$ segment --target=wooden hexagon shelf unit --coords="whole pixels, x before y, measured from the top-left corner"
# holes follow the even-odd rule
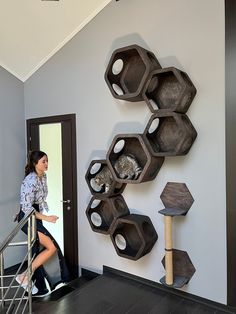
[[[107,153],[107,163],[116,181],[122,183],[139,183],[153,180],[156,176],[160,169],[164,161],[164,157],[156,157],[152,156],[144,141],[142,134],[123,134],[115,136],[109,149]]]
[[[114,196],[122,193],[126,185],[115,181],[114,177],[107,165],[107,161],[105,160],[93,160],[90,164],[90,165],[86,173],[85,178],[92,195],[96,196],[96,197],[101,199]]]
[[[194,199],[191,194],[186,184],[185,183],[169,182],[168,182],[162,192],[160,196],[161,199],[165,207],[166,208],[160,211],[159,212],[164,215],[171,216],[186,215],[187,213],[191,207],[194,201]]]
[[[142,215],[133,214],[120,218],[119,218],[112,224],[110,236],[117,253],[119,256],[133,260],[137,260],[143,256],[150,252],[158,238],[158,236],[152,223],[149,217]]]
[[[187,252],[179,250],[173,249],[173,269],[174,281],[172,285],[167,285],[176,288],[180,288],[187,284],[192,277],[196,270],[191,261]],[[166,285],[166,280],[164,275],[160,280],[162,284]],[[165,256],[162,260],[162,263],[165,269]]]
[[[187,115],[173,112],[171,111],[160,110],[156,112],[158,113],[152,115],[144,131],[144,138],[150,151],[153,156],[178,156],[187,154],[196,138],[197,133]]]
[[[156,112],[156,110],[161,109],[165,109],[181,113],[186,113],[194,98],[196,94],[196,89],[192,82],[186,73],[174,67],[167,68],[156,70],[151,73],[144,88],[143,97],[149,108],[152,112]]]
[[[128,215],[130,214],[129,210],[123,197],[121,195],[101,200],[93,196],[86,210],[86,214],[92,230],[99,233],[108,234],[110,233],[111,225],[117,218]]]
[[[105,80],[112,94],[115,98],[131,101],[139,101],[143,100],[142,92],[148,76],[151,71],[155,69],[160,69],[161,67],[158,61],[153,53],[137,45],[131,45],[115,50],[113,53],[108,64],[107,69],[105,73]]]

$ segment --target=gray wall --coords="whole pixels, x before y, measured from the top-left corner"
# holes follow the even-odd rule
[[[21,181],[23,177],[23,172],[25,161],[25,127],[24,104],[24,90],[23,83],[1,67],[0,68],[0,145],[1,149],[0,158],[0,167],[1,171],[0,182],[0,243],[9,234],[16,225],[13,221],[13,216],[19,209],[19,194]],[[14,265],[20,261],[24,250],[13,248],[7,250],[5,257],[5,265],[6,267]],[[18,239],[18,240],[22,238],[22,233]]]
[[[187,216],[174,219],[174,248],[187,251],[196,269],[196,273],[184,290],[190,293],[226,304],[226,249],[225,162],[224,63],[224,0],[130,0],[111,3],[63,48],[25,83],[25,102],[26,118],[72,113],[77,113],[78,188],[79,208],[79,254],[80,266],[101,272],[103,264],[156,281],[165,274],[161,263],[164,253],[164,220],[157,212],[164,207],[159,197],[167,181],[185,182],[193,196],[195,201]],[[109,237],[92,232],[85,215],[85,211],[91,196],[85,181],[84,176],[91,160],[104,158],[114,136],[118,133],[142,133],[151,115],[144,102],[132,103],[116,100],[112,97],[104,80],[104,73],[113,49],[134,43],[138,44],[154,52],[163,67],[175,66],[187,72],[194,83],[198,92],[187,114],[198,132],[198,137],[188,155],[184,157],[167,158],[156,179],[152,182],[136,185],[129,185],[123,194],[131,212],[149,215],[159,235],[159,239],[150,254],[135,262],[117,256]]]

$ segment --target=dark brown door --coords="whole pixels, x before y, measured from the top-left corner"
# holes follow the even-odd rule
[[[76,159],[76,137],[75,118],[75,114],[65,115],[57,116],[36,118],[27,120],[27,145],[28,151],[36,150],[40,149],[40,134],[39,129],[40,125],[57,123],[61,123],[62,169],[62,176],[63,212],[64,249],[64,253],[67,264],[73,278],[78,278],[78,236],[77,213],[77,182]]]

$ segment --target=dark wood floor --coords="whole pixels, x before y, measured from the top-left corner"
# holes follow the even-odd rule
[[[229,309],[216,303],[205,304],[201,301],[199,302],[177,294],[169,289],[157,287],[107,271],[105,271],[103,275],[99,276],[94,279],[89,281],[85,278],[81,278],[54,292],[49,297],[33,300],[33,314],[72,314],[76,313],[83,314],[202,314],[217,314],[236,313],[233,309]]]
[[[217,306],[214,304],[210,305],[202,304],[198,302],[181,297],[164,290],[153,287],[113,273],[106,272],[106,273],[96,278],[56,301],[51,301],[45,302],[41,300],[34,301],[33,306],[34,313],[49,314],[66,314],[70,313],[91,314],[178,314],[217,314],[236,313],[236,311]]]

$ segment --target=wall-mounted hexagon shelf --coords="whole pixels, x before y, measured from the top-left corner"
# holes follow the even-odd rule
[[[186,215],[189,210],[191,207],[194,201],[194,199],[185,183],[169,182],[168,182],[162,192],[160,196],[161,199],[165,207],[166,208],[158,212],[164,215],[173,216]]]
[[[86,214],[92,230],[99,233],[108,234],[110,233],[111,225],[117,218],[128,215],[130,214],[129,210],[123,197],[120,195],[115,197],[107,198],[102,200],[95,197],[92,197],[88,206],[86,210]]]
[[[107,153],[107,163],[116,181],[122,183],[139,183],[149,181],[154,179],[159,171],[164,161],[164,157],[156,157],[152,156],[144,141],[142,134],[123,134],[115,136],[109,149]]]
[[[89,188],[92,194],[93,195],[99,198],[102,198],[114,196],[122,193],[126,185],[115,181],[114,177],[107,165],[107,161],[105,160],[93,160],[90,164],[90,165],[86,173],[85,178]]]
[[[143,256],[150,252],[158,238],[158,236],[149,217],[142,215],[133,214],[117,219],[112,225],[110,234],[112,242],[115,248],[118,255],[132,260],[137,260]]]
[[[187,252],[179,250],[173,249],[173,268],[174,280],[172,285],[171,286],[175,288],[180,288],[187,284],[192,277],[196,270],[191,261]],[[166,280],[165,276],[160,279],[161,283],[168,286],[170,286],[166,284]],[[165,258],[162,258],[162,263],[165,269]]]
[[[107,69],[105,73],[105,80],[112,94],[115,98],[131,101],[138,101],[143,100],[142,92],[143,92],[144,85],[150,72],[155,69],[160,69],[161,67],[158,61],[153,53],[137,45],[131,45],[115,50],[113,53],[108,64]]]
[[[156,112],[158,113],[152,115],[144,131],[144,138],[153,156],[176,156],[183,155],[187,154],[196,138],[197,133],[187,115],[164,110],[160,110]]]
[[[144,100],[147,104],[150,110],[154,112],[159,109],[166,109],[177,112],[182,113],[186,113],[194,98],[196,94],[196,89],[192,82],[186,73],[174,67],[167,68],[156,70],[151,73],[144,88],[143,97]]]

